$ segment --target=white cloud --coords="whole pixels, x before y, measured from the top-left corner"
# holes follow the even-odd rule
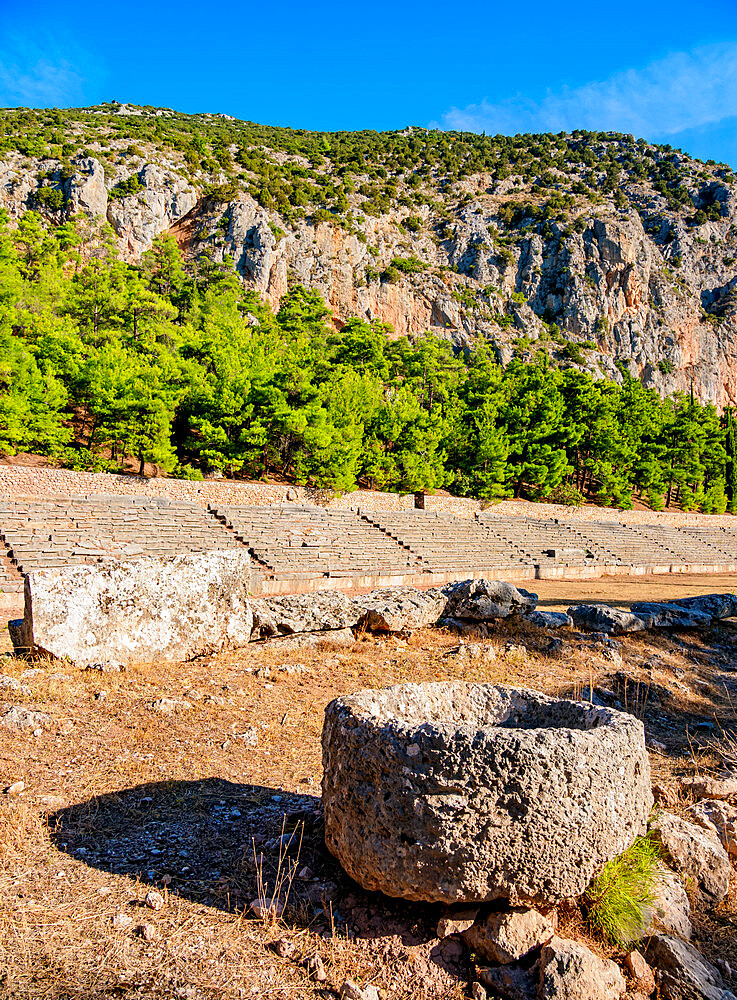
[[[698,47],[689,52],[673,53],[640,69],[630,69],[617,73],[602,81],[594,81],[578,87],[549,91],[538,101],[519,94],[497,103],[484,100],[461,109],[453,107],[443,115],[440,128],[499,134],[570,131],[576,129],[618,131],[653,138],[669,136],[687,129],[714,123],[734,114],[737,107],[737,41]]]

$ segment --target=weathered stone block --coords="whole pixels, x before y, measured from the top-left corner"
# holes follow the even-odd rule
[[[537,595],[515,587],[510,583],[502,581],[490,581],[483,579],[471,579],[448,585],[442,589],[447,597],[445,616],[482,621],[486,621],[518,614],[528,614],[535,610],[538,600]]]
[[[97,566],[77,566],[33,572],[26,581],[25,629],[35,650],[80,664],[112,660],[124,664],[161,659],[175,661],[233,646],[246,645],[252,630],[252,615],[249,602],[250,560],[247,552],[235,549],[156,559],[143,559],[132,562],[110,562]]]
[[[624,851],[644,828],[653,800],[642,723],[630,715],[605,708],[550,698],[536,692],[479,684],[448,682],[401,685],[383,690],[367,690],[334,701],[327,707],[323,737],[325,842],[352,878],[368,889],[415,900],[471,903],[506,897],[513,905],[543,903],[581,894],[607,861]]]
[[[568,613],[576,627],[585,631],[592,631],[610,634],[620,634],[644,630],[651,627],[651,618],[646,615],[639,615],[603,604],[574,605],[568,608]]]
[[[363,613],[345,593],[331,590],[304,594],[297,594],[255,599],[251,602],[254,617],[253,628],[253,638],[268,638],[274,636],[343,629],[355,626]]]
[[[425,627],[436,623],[443,613],[446,605],[446,597],[440,590],[434,589],[423,591],[414,588],[398,587],[377,590],[355,600],[355,605],[364,612],[359,623],[370,631],[385,631],[394,632]]]

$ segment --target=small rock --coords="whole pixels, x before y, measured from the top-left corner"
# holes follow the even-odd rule
[[[125,913],[119,912],[113,916],[112,921],[113,927],[118,930],[124,930],[130,927],[133,922],[133,918]]]
[[[654,991],[656,983],[653,971],[641,953],[637,950],[633,950],[626,954],[624,958],[624,965],[632,977],[636,982],[638,988],[644,993],[648,995]]]
[[[154,711],[164,714],[172,714],[191,709],[191,703],[183,699],[177,699],[169,697],[163,697],[151,703],[149,707]]]
[[[553,612],[537,610],[528,615],[524,616],[524,620],[537,627],[553,629],[566,628],[572,627],[573,621],[569,614],[561,612]]]
[[[346,979],[342,985],[340,994],[341,1000],[379,1000],[378,990],[372,984],[361,989],[353,980]]]
[[[158,939],[158,931],[155,925],[151,923],[144,923],[140,929],[140,933],[146,942],[152,942]]]
[[[625,993],[626,983],[618,967],[614,962],[600,958],[579,942],[563,939],[556,936],[543,948],[540,961],[539,992],[541,997],[565,1000],[617,1000]]]
[[[94,694],[95,700],[100,702],[106,700],[108,692],[103,689]]]
[[[61,796],[50,794],[40,796],[39,803],[46,811],[57,811],[65,807],[67,803],[66,799]]]
[[[543,651],[548,655],[556,656],[562,653],[565,647],[564,640],[558,637],[554,637],[548,642]]]
[[[678,803],[678,790],[671,784],[660,782],[662,783],[653,784],[652,788],[653,794],[656,804],[672,808],[676,807]]]
[[[0,724],[7,728],[14,729],[33,729],[35,735],[38,728],[49,724],[50,720],[49,716],[39,711],[31,710],[22,706],[15,706],[0,716]]]
[[[715,965],[723,976],[728,980],[732,978],[733,972],[730,963],[725,959],[720,958],[715,960]]]
[[[680,786],[684,793],[689,793],[698,799],[727,799],[733,796],[737,796],[737,775],[731,775],[720,778],[701,776],[682,778],[680,782]]]
[[[24,780],[18,780],[5,788],[5,794],[13,796],[22,793],[25,789],[25,784]]]
[[[276,919],[282,916],[284,910],[284,906],[278,898],[266,898],[264,899],[258,899],[251,901],[250,907],[255,916],[263,920]]]
[[[254,747],[258,745],[258,732],[255,726],[249,726],[246,730],[239,734],[233,734],[238,738],[247,746]]]
[[[717,835],[727,853],[737,858],[737,806],[718,799],[704,799],[689,808],[688,813],[694,822]]]
[[[327,979],[327,973],[325,969],[323,961],[319,954],[315,953],[306,960],[306,967],[309,974],[316,982],[325,982]]]
[[[297,952],[297,947],[294,942],[286,938],[280,938],[270,944],[272,949],[279,957],[286,959],[292,959]]]
[[[22,688],[19,680],[9,675],[0,674],[0,690],[7,690],[18,691]]]
[[[164,898],[161,893],[151,889],[147,894],[145,900],[146,906],[155,911],[161,910],[164,905]]]
[[[480,643],[468,643],[462,642],[456,647],[448,651],[447,656],[453,657],[457,658],[464,663],[486,663],[490,664],[496,662],[497,656],[495,648],[492,646]]]
[[[505,965],[487,968],[480,967],[477,972],[481,982],[492,991],[493,995],[502,997],[506,1000],[537,1000],[538,995],[537,984],[539,973],[539,967],[537,962],[532,968],[526,969],[517,965]]]
[[[97,662],[86,664],[82,669],[82,671],[108,673],[115,673],[123,671],[123,667],[120,663],[113,661],[105,661],[103,662]]]
[[[554,926],[550,921],[536,910],[518,907],[505,912],[493,912],[480,922],[476,923],[462,934],[471,949],[486,959],[501,964],[507,964],[515,962],[547,942],[554,936]]]
[[[605,645],[599,650],[599,654],[602,658],[607,660],[614,664],[617,667],[622,667],[623,663],[623,659],[619,650],[609,645]]]
[[[666,1000],[700,1000],[734,1000],[733,994],[723,989],[723,983],[719,971],[704,958],[692,945],[679,939],[665,935],[654,935],[649,941],[647,955],[649,962],[660,970],[660,987],[659,996]]]
[[[470,907],[454,911],[442,917],[439,921],[437,927],[437,936],[442,939],[453,934],[460,934],[472,927],[478,915],[479,911],[479,907]]]
[[[650,827],[652,833],[660,842],[675,868],[685,877],[693,880],[695,891],[705,904],[713,906],[719,903],[728,892],[731,869],[728,855],[716,835],[670,813],[661,811],[656,817]]]

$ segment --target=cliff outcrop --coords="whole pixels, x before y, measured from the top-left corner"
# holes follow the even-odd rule
[[[322,293],[339,326],[352,315],[389,324],[397,337],[431,331],[462,349],[482,339],[491,343],[500,361],[529,358],[542,349],[558,364],[575,365],[619,381],[624,368],[663,394],[689,390],[720,408],[737,403],[737,194],[729,168],[702,164],[672,150],[630,142],[653,162],[656,180],[624,171],[615,185],[603,183],[611,175],[597,172],[596,157],[608,156],[607,166],[633,155],[619,136],[616,157],[599,135],[586,151],[595,164],[587,173],[577,168],[530,180],[530,174],[501,177],[482,170],[449,183],[435,171],[425,169],[421,188],[407,168],[388,178],[398,196],[377,212],[362,198],[372,174],[352,176],[341,214],[309,207],[295,212],[257,198],[247,184],[235,184],[214,162],[209,173],[190,169],[178,154],[151,146],[113,160],[86,149],[66,162],[6,152],[0,162],[0,202],[14,220],[30,208],[41,212],[52,225],[79,213],[110,224],[123,259],[135,263],[160,234],[172,233],[190,262],[205,255],[215,262],[231,262],[242,279],[276,306],[290,285],[301,283]],[[304,170],[301,157],[266,148],[259,151],[277,169]],[[658,178],[666,169],[677,174],[680,202]],[[328,179],[330,161],[321,168]]]

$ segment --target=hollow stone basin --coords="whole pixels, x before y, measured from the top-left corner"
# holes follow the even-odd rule
[[[400,685],[382,690],[365,690],[327,705],[323,735],[325,843],[353,879],[366,888],[413,900],[467,902],[506,898],[513,904],[554,902],[581,894],[607,861],[625,850],[643,829],[653,803],[642,722],[629,715],[606,708],[547,697],[534,691],[483,684],[444,682]]]

